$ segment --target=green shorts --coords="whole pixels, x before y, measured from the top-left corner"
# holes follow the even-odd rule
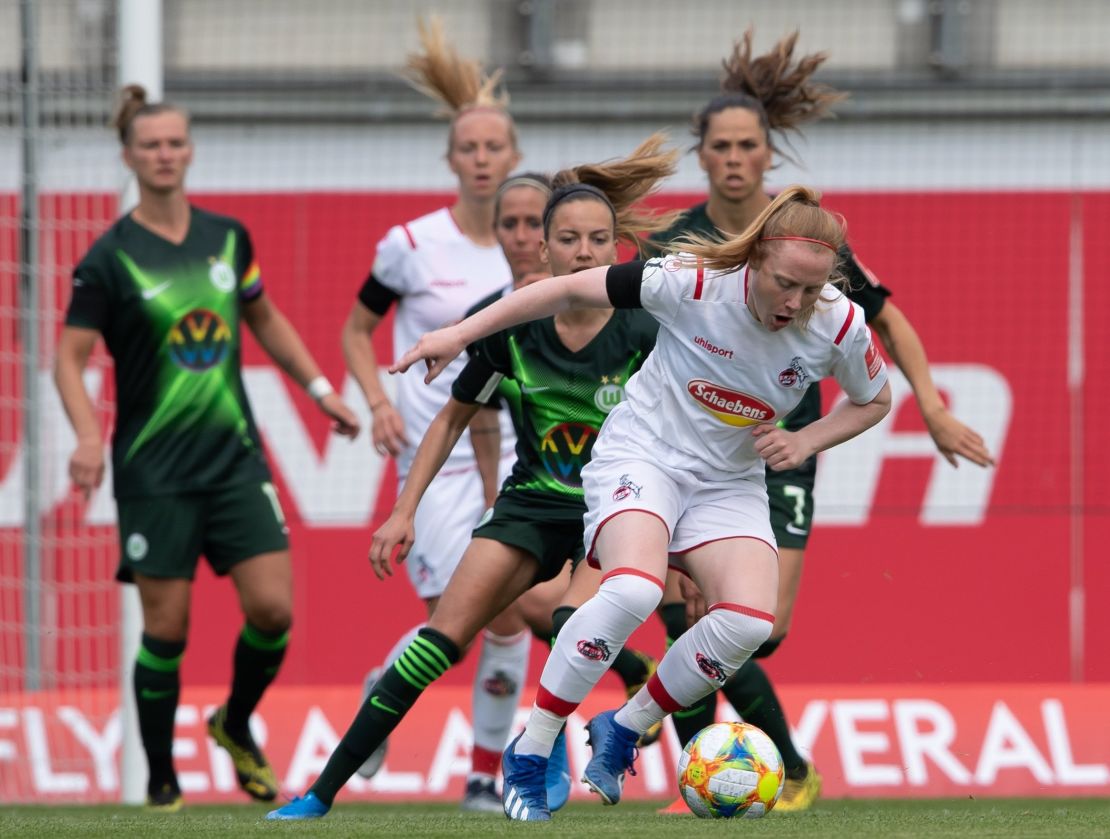
[[[812,459],[797,469],[781,472],[766,471],[766,482],[770,507],[771,525],[779,547],[800,550],[805,548],[813,521],[814,509],[813,491],[816,471],[816,462]]]
[[[121,558],[116,577],[120,582],[133,582],[135,571],[149,577],[193,580],[199,558],[203,554],[217,575],[226,575],[235,564],[258,555],[288,549],[287,527],[274,486],[269,481],[224,487],[211,492],[117,499]]]
[[[472,535],[493,540],[526,551],[538,560],[540,565],[535,584],[555,578],[561,571],[569,558],[575,565],[584,557],[582,517],[569,517],[566,506],[558,508],[518,493],[498,495],[494,506],[488,510]]]

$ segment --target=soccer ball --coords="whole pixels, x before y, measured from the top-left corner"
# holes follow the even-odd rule
[[[708,726],[695,735],[685,747],[678,766],[678,782],[679,792],[693,813],[701,818],[729,818],[741,814],[747,818],[760,818],[773,808],[780,796],[784,780],[784,770],[780,754],[772,741],[761,729],[747,723],[723,722]]]

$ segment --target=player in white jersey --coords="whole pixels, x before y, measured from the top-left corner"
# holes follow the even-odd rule
[[[424,53],[410,57],[408,68],[415,86],[447,105],[452,115],[446,159],[459,184],[456,203],[391,229],[378,245],[373,267],[344,328],[342,339],[347,365],[360,384],[372,414],[372,440],[379,453],[396,458],[399,481],[403,486],[418,444],[438,411],[450,396],[450,376],[433,388],[424,387],[418,376],[400,376],[393,400],[383,390],[371,338],[386,314],[395,304],[393,346],[408,347],[424,332],[461,320],[474,304],[511,284],[511,271],[494,234],[493,219],[496,191],[520,159],[514,122],[506,109],[507,97],[495,93],[496,77],[486,77],[477,63],[462,60],[445,40],[439,21],[420,27]],[[512,468],[515,439],[507,416],[497,436],[498,411],[483,411],[460,442],[424,496],[416,515],[420,536],[407,567],[409,579],[431,614],[470,540],[470,534],[497,492],[500,472]],[[475,745],[463,808],[500,812],[500,800],[494,785],[500,753],[507,738],[524,677],[531,640],[526,634],[511,638],[486,638],[475,677]],[[395,660],[418,632],[420,624],[401,635],[382,666]],[[383,765],[385,743],[359,771],[369,778]],[[380,666],[367,674],[367,692],[381,673]],[[486,703],[485,694],[493,691],[497,697]]]
[[[587,556],[605,572],[600,590],[566,623],[549,657],[525,732],[504,752],[503,763],[505,791],[524,803],[515,817],[533,820],[550,819],[543,782],[551,747],[563,724],[596,683],[632,633],[659,605],[668,564],[687,572],[711,604],[707,613],[670,648],[647,685],[620,709],[597,715],[588,726],[593,754],[582,780],[608,804],[619,802],[625,772],[632,768],[638,736],[669,713],[692,704],[724,682],[770,634],[777,594],[777,561],[762,467],[784,470],[871,427],[890,411],[890,391],[882,358],[873,346],[859,310],[830,285],[844,235],[841,220],[820,208],[817,194],[800,186],[782,192],[743,234],[723,243],[693,238],[686,254],[559,277],[517,292],[458,324],[425,337],[392,368],[401,371],[426,358],[429,382],[469,343],[491,332],[573,306],[643,307],[661,323],[657,348],[627,386],[628,399],[609,414],[584,473]],[[826,416],[795,433],[774,424],[802,399],[798,380],[813,381],[834,376],[849,397]]]

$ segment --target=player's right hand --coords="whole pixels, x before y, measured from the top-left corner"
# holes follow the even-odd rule
[[[372,442],[375,449],[379,454],[395,457],[399,456],[402,451],[410,445],[405,430],[402,418],[392,403],[387,400],[383,401],[372,413],[371,420]]]
[[[403,562],[411,550],[415,535],[412,517],[394,512],[378,529],[374,534],[369,555],[369,559],[374,572],[380,580],[393,575],[390,559],[395,549],[399,548],[396,559],[397,564]]]
[[[424,334],[418,342],[395,362],[389,369],[390,373],[406,372],[413,364],[422,359],[426,362],[428,371],[424,378],[425,385],[434,380],[465,347],[465,341],[460,337],[458,327],[452,326]]]
[[[99,439],[91,440],[79,440],[77,447],[69,461],[69,475],[76,487],[81,490],[86,500],[90,497],[93,490],[101,485],[105,471],[103,444]]]

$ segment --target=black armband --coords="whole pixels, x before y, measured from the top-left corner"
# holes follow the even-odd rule
[[[384,316],[390,308],[401,297],[398,293],[384,285],[371,273],[358,292],[358,299],[365,307],[378,316]]]
[[[644,265],[644,261],[633,261],[616,265],[610,266],[606,275],[606,288],[611,304],[616,308],[642,308],[640,292],[642,283]]]

